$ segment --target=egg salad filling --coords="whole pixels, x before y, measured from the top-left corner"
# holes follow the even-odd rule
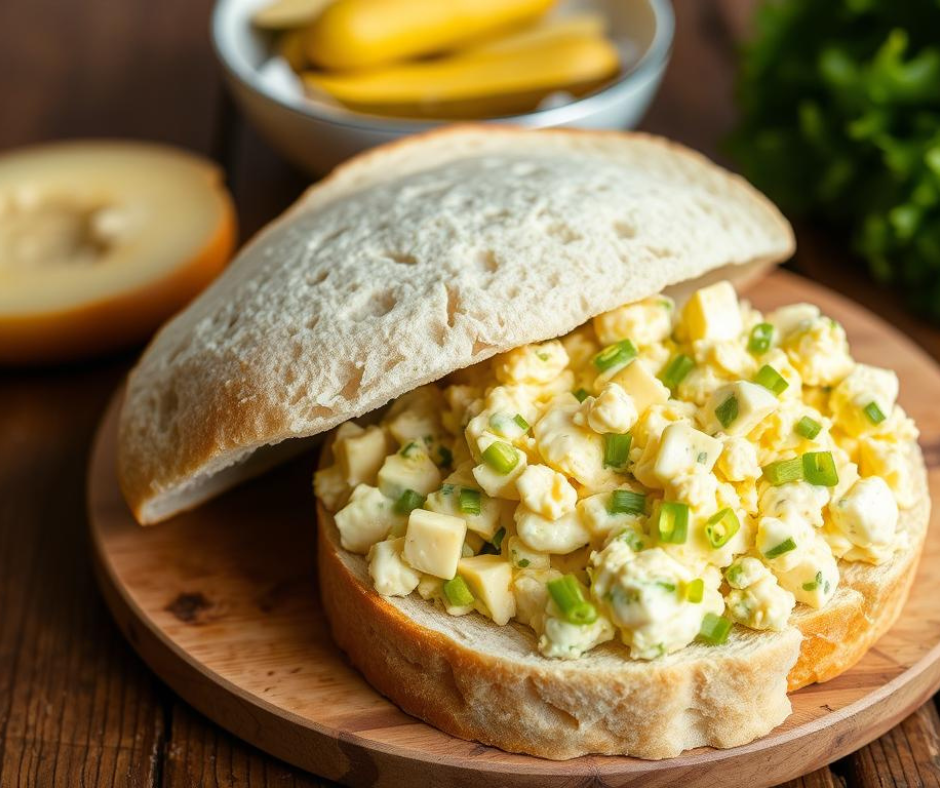
[[[907,452],[918,431],[897,403],[898,380],[894,372],[854,362],[842,327],[810,304],[795,304],[763,315],[738,298],[730,283],[721,282],[697,291],[680,312],[668,297],[653,297],[601,315],[563,338],[518,348],[397,399],[377,425],[343,424],[334,435],[333,464],[315,474],[315,493],[334,516],[344,550],[366,555],[376,592],[392,597],[417,593],[456,617],[476,612],[503,626],[514,620],[533,629],[543,656],[571,659],[617,637],[636,659],[653,659],[697,641],[720,645],[735,624],[757,630],[782,630],[797,604],[821,609],[838,592],[841,561],[888,562],[906,537],[898,528],[899,510],[913,505],[914,492]]]

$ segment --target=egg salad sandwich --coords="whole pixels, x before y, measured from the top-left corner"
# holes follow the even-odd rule
[[[681,146],[646,135],[463,127],[405,140],[358,157],[318,185],[249,244],[229,270],[158,335],[130,376],[120,422],[118,475],[128,503],[141,524],[159,523],[306,447],[331,429],[315,479],[321,597],[336,642],[374,687],[408,712],[451,734],[516,752],[563,760],[592,752],[662,759],[699,746],[733,747],[766,734],[790,714],[789,692],[850,668],[899,616],[923,545],[930,506],[916,428],[897,403],[899,382],[894,372],[854,361],[843,327],[808,303],[762,313],[738,296],[734,285],[793,252],[791,229],[773,206],[745,182]]]

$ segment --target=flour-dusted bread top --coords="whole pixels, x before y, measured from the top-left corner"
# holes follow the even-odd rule
[[[375,409],[411,389],[515,346],[564,334],[595,315],[720,267],[784,259],[793,249],[792,231],[776,209],[748,184],[695,153],[666,140],[639,134],[561,131],[533,132],[489,127],[462,127],[411,138],[361,155],[309,190],[288,212],[258,235],[219,279],[157,335],[130,376],[120,426],[119,475],[126,498],[139,521],[152,524],[199,503],[271,463],[279,452],[257,450],[315,434]]]

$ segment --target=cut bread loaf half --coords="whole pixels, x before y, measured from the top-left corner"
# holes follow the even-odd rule
[[[918,503],[902,513],[897,530],[907,535],[903,547],[891,561],[880,566],[840,562],[841,582],[837,595],[820,611],[800,604],[791,617],[791,627],[782,632],[760,632],[736,626],[724,646],[695,644],[650,662],[631,659],[627,648],[611,641],[570,662],[539,656],[533,631],[514,622],[502,627],[476,613],[456,618],[414,593],[407,597],[383,597],[374,592],[365,557],[343,551],[333,518],[319,502],[318,560],[321,595],[334,638],[371,685],[408,712],[452,735],[508,750],[553,759],[566,759],[592,753],[629,755],[649,759],[667,758],[700,746],[725,748],[742,745],[768,733],[791,713],[787,691],[833,678],[853,665],[895,621],[908,593],[925,540],[929,511],[926,475],[920,450],[912,444],[910,459]]]
[[[294,207],[255,238],[216,282],[158,334],[131,374],[120,421],[119,477],[126,499],[140,523],[155,523],[193,506],[275,462],[303,439],[373,410],[420,385],[519,345],[562,335],[597,314],[729,266],[744,272],[786,258],[794,248],[791,229],[775,208],[744,181],[681,146],[642,134],[559,131],[533,132],[488,126],[455,128],[405,140],[357,157],[307,192]]]

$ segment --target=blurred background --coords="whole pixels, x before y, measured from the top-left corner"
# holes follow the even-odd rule
[[[150,331],[220,271],[232,253],[331,166],[365,147],[455,119],[492,119],[531,126],[634,127],[674,138],[741,172],[779,202],[798,230],[798,253],[787,266],[869,307],[940,358],[940,5],[934,0],[676,0],[605,0],[553,3],[548,0],[480,0],[471,4],[391,0],[380,14],[365,1],[365,22],[323,0],[120,0],[3,0],[0,4],[0,784],[320,784],[232,739],[174,697],[144,668],[107,617],[86,559],[83,480],[89,442],[101,412]],[[934,747],[924,764],[908,759],[909,776],[936,767],[936,710],[930,705],[888,748]],[[38,143],[87,138],[155,142],[197,154],[180,158],[176,150],[103,146],[36,150]],[[862,774],[887,751],[869,753],[839,768]],[[94,261],[113,255],[121,264],[95,280]],[[128,240],[139,229],[161,253],[143,252]],[[813,785],[837,785],[840,773],[827,771]],[[87,315],[105,293],[110,310]]]

